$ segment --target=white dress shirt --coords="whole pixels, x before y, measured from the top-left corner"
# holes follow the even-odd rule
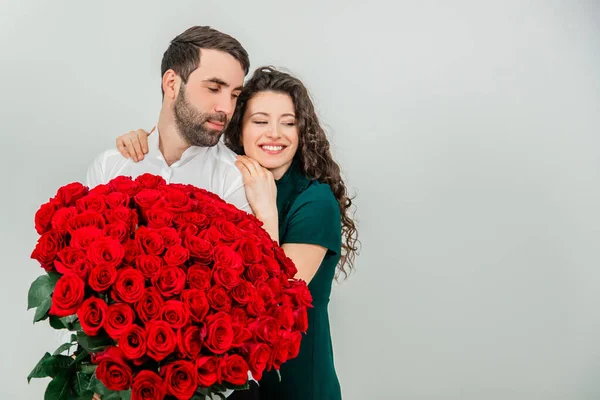
[[[167,183],[178,183],[189,184],[205,189],[218,195],[224,200],[247,212],[252,212],[246,197],[241,173],[235,165],[236,154],[219,141],[217,145],[210,147],[191,146],[182,154],[181,159],[169,166],[159,148],[159,132],[148,135],[148,152],[140,162],[135,162],[122,156],[116,148],[105,151],[97,157],[88,169],[86,177],[86,185],[91,188],[103,184],[118,176],[131,176],[134,180],[137,176],[147,173],[162,176]]]

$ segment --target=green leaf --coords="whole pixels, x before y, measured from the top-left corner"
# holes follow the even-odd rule
[[[132,392],[131,390],[125,390],[123,391],[119,391],[120,399],[121,400],[131,400]]]
[[[77,332],[77,339],[79,344],[90,353],[94,353],[100,351],[109,346],[114,344],[113,340],[105,334],[101,334],[96,336],[89,336],[84,333],[80,331],[81,332]]]
[[[89,356],[89,354],[87,350],[83,349],[76,355],[75,359],[72,359],[71,364],[71,365],[75,365],[79,363],[83,360]]]
[[[70,380],[71,376],[69,370],[63,370],[49,383],[46,389],[45,393],[44,400],[68,400],[70,392]]]
[[[53,282],[49,275],[42,275],[35,280],[31,285],[28,294],[28,310],[39,306],[46,300],[50,299],[55,286],[55,282]]]
[[[64,326],[68,326],[78,319],[78,318],[77,314],[73,314],[65,317],[60,318],[60,319]]]
[[[45,319],[48,317],[48,311],[50,310],[51,306],[51,298],[48,299],[43,301],[37,308],[34,317],[34,323]]]
[[[55,272],[48,272],[48,276],[54,288],[58,281],[62,276],[62,274]]]
[[[52,357],[47,351],[44,355],[33,369],[27,378],[28,384],[32,378],[42,378],[50,376],[46,373],[44,366],[44,362],[48,359]]]
[[[228,382],[224,382],[223,385],[225,388],[233,390],[246,390],[250,389],[250,387],[249,382],[246,383],[242,385],[235,385]]]
[[[50,315],[49,318],[49,322],[51,327],[58,330],[66,328],[59,317],[52,315]]]
[[[69,349],[75,345],[72,343],[65,343],[63,344],[57,348],[53,354],[54,355],[58,355]]]
[[[77,335],[75,334],[71,334],[70,341],[73,343],[77,342]]]
[[[79,395],[80,395],[84,394],[89,391],[88,388],[90,381],[92,377],[92,374],[87,374],[79,371],[75,373],[74,384],[75,392]]]
[[[44,360],[43,365],[45,371],[49,376],[53,378],[57,376],[63,371],[68,371],[73,372],[72,365],[73,360],[71,357],[62,355],[54,355]]]
[[[91,375],[92,374],[94,373],[97,367],[97,365],[91,364],[85,363],[87,364],[81,364],[78,366],[78,370],[82,373]]]

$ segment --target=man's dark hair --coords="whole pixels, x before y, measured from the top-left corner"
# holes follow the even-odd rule
[[[201,49],[207,49],[218,50],[229,54],[237,60],[238,60],[246,75],[249,70],[250,63],[248,54],[239,41],[229,35],[220,32],[208,26],[194,26],[179,35],[172,40],[169,47],[165,52],[162,59],[161,68],[161,78],[169,68],[174,70],[176,74],[180,76],[183,82],[186,84],[190,74],[200,65]]]

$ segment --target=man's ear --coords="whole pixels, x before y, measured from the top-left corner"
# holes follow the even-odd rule
[[[168,99],[174,100],[178,93],[179,88],[181,81],[179,76],[171,68],[164,73],[162,80],[162,86],[164,93],[165,98],[170,98]]]

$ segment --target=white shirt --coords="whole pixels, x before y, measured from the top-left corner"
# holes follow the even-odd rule
[[[97,157],[88,169],[86,177],[86,183],[88,187],[92,188],[100,184],[105,184],[112,179],[120,175],[131,176],[134,180],[137,176],[147,173],[162,176],[167,183],[178,183],[189,184],[205,189],[218,195],[224,200],[247,212],[252,212],[246,197],[241,173],[235,165],[236,154],[219,141],[217,145],[210,147],[191,146],[182,154],[181,159],[169,166],[159,148],[159,132],[148,136],[148,151],[143,160],[137,163],[122,156],[117,149],[106,150]]]

